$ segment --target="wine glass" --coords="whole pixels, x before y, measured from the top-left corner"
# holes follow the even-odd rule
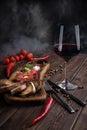
[[[66,67],[67,63],[69,60],[71,58],[79,53],[80,49],[80,40],[79,29],[79,25],[75,25],[75,30],[76,44],[74,43],[63,43],[63,37],[64,25],[61,25],[60,27],[59,42],[59,43],[54,45],[54,49],[55,53],[63,58],[64,58],[65,62],[65,70],[64,74],[65,72],[65,77],[63,81],[61,83],[57,83],[61,88],[66,89],[68,90],[77,88],[78,86],[73,84],[67,80],[67,76]]]

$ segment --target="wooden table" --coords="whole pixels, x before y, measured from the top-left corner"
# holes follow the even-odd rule
[[[79,106],[78,104],[71,100],[68,101],[69,105],[71,105],[75,110],[79,110],[78,111],[72,114],[71,114],[66,110],[58,103],[54,100],[54,101],[50,110],[46,116],[33,126],[31,127],[29,127],[29,123],[40,111],[43,106],[43,104],[36,105],[32,105],[29,103],[26,104],[28,105],[23,105],[13,104],[15,105],[7,104],[5,103],[1,97],[0,99],[0,130],[87,130],[87,105],[84,107]],[[69,92],[75,95],[81,99],[86,101],[87,99],[87,54],[81,54],[81,53],[71,59],[70,60],[67,65],[67,78],[74,83],[78,85],[78,88]],[[51,65],[51,69],[59,68],[60,65],[64,66],[64,60],[52,52],[50,55],[49,61]],[[51,80],[55,82],[58,81],[62,81],[62,80],[64,77],[64,70],[63,68],[63,72],[59,71],[50,77],[50,81]],[[0,68],[2,68],[2,65],[0,65]]]

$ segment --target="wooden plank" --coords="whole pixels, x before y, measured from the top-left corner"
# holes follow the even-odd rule
[[[28,108],[27,106],[27,108],[23,106],[18,111],[18,108],[16,112],[15,110],[14,113],[9,116],[7,115],[9,118],[2,123],[1,129],[6,130],[12,130],[10,129],[16,130],[14,129],[23,130],[42,130],[55,130],[59,129],[64,130],[71,130],[75,124],[78,118],[82,111],[82,107],[81,107],[71,100],[67,102],[71,105],[72,105],[73,108],[78,109],[80,110],[74,114],[70,114],[59,104],[55,102],[54,103],[51,109],[48,114],[47,114],[45,118],[44,118],[39,122],[35,125],[33,127],[29,128],[28,122],[29,122],[37,115],[40,110],[42,106],[38,107],[37,106],[33,107],[33,106]],[[86,87],[87,82],[85,77],[86,73],[84,66],[86,66],[86,62],[85,60],[87,56],[87,55],[82,55],[80,54],[75,57],[72,58],[69,62],[67,66],[67,75],[68,79],[72,79],[72,81],[81,86],[84,83]],[[58,67],[59,64],[63,64],[64,60],[54,54],[52,54],[52,56],[49,60],[51,63],[51,68],[55,68]],[[82,97],[82,99],[86,97],[87,94],[86,89],[78,89],[71,92],[74,94],[75,94],[80,97],[81,95]],[[59,81],[64,78],[64,69],[62,73],[57,72],[55,75],[54,75],[49,78],[53,81]],[[1,115],[2,119],[6,118],[5,117],[4,114]],[[81,79],[82,76],[82,80],[79,84],[79,78]],[[9,113],[12,108],[9,110],[10,111],[5,113]],[[84,67],[84,72],[83,70]]]
[[[6,110],[1,112],[3,113],[0,113],[0,128],[4,123],[5,125],[5,123],[17,110],[18,109],[14,107],[13,109],[10,105],[9,107],[5,109]]]
[[[22,106],[7,120],[8,121],[4,123],[1,127],[1,129],[6,130],[13,130],[11,129],[15,130],[18,129],[16,130],[20,130],[24,129],[24,128],[27,122],[27,126],[29,127],[29,122],[38,114],[41,109],[42,105],[35,106],[31,106],[27,105],[28,106]]]
[[[68,129],[66,130],[71,130],[73,125],[76,121],[82,110],[82,107],[81,107],[75,103],[73,103],[75,102],[71,103],[74,108],[80,110],[74,114],[69,114],[68,112],[64,111],[62,107],[57,104],[55,106],[52,110],[52,113],[48,114],[46,118],[41,122],[40,121],[39,125],[35,125],[37,126],[32,129],[34,130],[38,130],[42,129],[42,130],[46,129],[47,130],[47,129],[54,130],[59,129],[63,130]],[[71,77],[71,75],[73,75],[76,71],[78,67],[80,67],[81,64],[83,65],[81,67],[83,67],[85,63],[85,62],[83,64],[84,59],[85,60],[86,56],[85,54],[85,58],[82,54],[80,58],[80,56],[72,61],[74,63],[69,65],[68,66],[69,72],[68,76]],[[87,94],[87,92],[86,94],[84,90],[79,90],[79,94],[78,91],[76,94],[77,89],[76,91],[75,89],[73,93],[80,97],[81,95],[83,100],[86,96]],[[55,79],[53,75],[52,80],[56,81],[55,80],[56,76],[55,75]],[[81,68],[80,68],[79,69],[78,73],[79,72]],[[76,74],[74,77],[75,79]],[[74,64],[74,68],[73,66]],[[73,71],[70,71],[71,70]]]
[[[87,61],[86,61],[84,66],[82,68],[80,72],[80,74],[79,72],[75,79],[77,80],[75,82],[79,83],[78,84],[83,86],[84,87],[83,91],[80,91],[83,93],[80,93],[81,98],[84,98],[84,100],[87,100],[87,70],[86,72],[87,68]],[[77,122],[75,122],[75,124],[73,126],[73,130],[81,130],[79,129],[84,130],[86,130],[87,128],[87,121],[86,123],[87,119],[87,105],[83,108],[85,109],[82,109],[81,113],[78,117]],[[81,94],[84,93],[84,95]]]
[[[73,102],[73,103],[74,104],[70,103],[75,109],[79,109],[79,111],[72,115],[68,113],[68,112],[63,109],[65,108],[62,108],[59,104],[55,104],[55,105],[44,119],[42,119],[39,123],[34,126],[33,125],[33,130],[41,130],[39,129],[45,130],[43,129],[48,130],[48,129],[53,130],[59,129],[63,130],[67,129],[68,130],[72,128],[72,126],[77,119],[80,113],[82,108],[80,106]],[[69,73],[70,71],[69,76],[70,74],[74,75],[72,74],[74,74],[78,67],[80,67],[81,64],[78,63],[84,63],[82,62],[86,59],[85,58],[82,54],[80,58],[80,56],[78,56],[77,60],[73,59],[74,65],[75,65],[74,69],[73,66],[73,64],[69,66],[68,65],[69,71],[72,67],[73,69],[72,71],[72,73],[71,72],[70,70]],[[53,80],[55,80],[53,75],[52,81]],[[78,62],[79,60],[81,61],[79,62]],[[30,129],[29,127],[28,130]],[[81,60],[79,59],[81,58]],[[84,93],[83,94],[84,96]]]
[[[12,105],[6,103],[4,100],[2,95],[0,95],[0,128],[13,114],[17,111],[18,107],[16,106],[13,107]]]
[[[86,107],[85,106],[78,118],[76,123],[74,124],[73,129],[74,130],[87,130],[87,104]]]
[[[78,73],[77,69],[78,71],[78,68],[81,68],[81,65],[85,63],[84,62],[87,56],[86,54],[78,54],[78,55],[74,57],[71,59],[70,60],[67,64],[67,78],[71,80],[74,74],[75,77],[76,71]],[[64,61],[65,63],[64,59],[63,59],[58,56],[57,57],[54,53],[54,56],[53,54],[50,60],[51,66],[51,68],[56,68],[54,69],[59,68],[59,65],[62,65],[63,67],[63,72],[62,73],[58,72],[54,75],[50,77],[52,78],[49,78],[55,81],[62,81],[64,78]]]

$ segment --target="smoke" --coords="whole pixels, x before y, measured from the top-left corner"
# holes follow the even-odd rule
[[[81,0],[59,0],[55,2],[57,3],[53,5],[55,5],[54,9],[55,15],[57,13],[58,18],[60,22],[69,24],[77,22],[79,22],[79,21],[81,14],[80,15],[81,8],[81,4],[82,4]]]
[[[1,47],[0,55],[0,59],[1,59],[5,56],[8,55],[6,56],[13,55],[14,55],[20,52],[21,49],[25,49],[29,52],[32,52],[36,54],[42,54],[46,52],[48,49],[49,51],[50,45],[49,44],[44,42],[44,43],[41,42],[35,38],[30,38],[26,36],[22,35],[20,35],[16,37],[13,42],[10,43],[10,42],[2,44]]]
[[[41,9],[41,7],[39,3],[37,4],[29,4],[25,3],[25,4],[18,6],[18,5],[16,2],[14,6],[13,6],[12,2],[10,5],[10,9],[12,9],[12,12],[10,13],[9,11],[9,16],[11,15],[13,23],[11,23],[10,18],[8,22],[8,26],[9,27],[5,26],[7,28],[5,28],[8,35],[7,36],[9,37],[4,37],[7,39],[1,45],[0,54],[0,58],[4,57],[2,56],[10,55],[18,53],[21,49],[25,49],[29,52],[31,52],[39,54],[43,53],[50,48],[50,45],[47,40],[49,36],[50,32],[49,34],[50,29],[50,25],[47,20],[48,19],[45,19]],[[8,28],[10,28],[10,34],[8,29]]]
[[[39,4],[35,4],[37,5],[31,5],[30,7],[30,11],[32,22],[31,26],[33,26],[33,32],[36,38],[37,37],[39,39],[45,40],[46,39],[47,39],[49,32],[50,26],[48,22],[44,17],[43,12],[42,14],[41,8]]]
[[[28,3],[24,2],[21,6],[21,4],[17,5],[18,7],[15,8],[19,10],[13,13],[15,14],[16,13],[15,17],[17,25],[18,31],[21,32],[26,35],[30,37],[32,37],[36,38],[41,41],[45,41],[49,38],[50,32],[50,28],[51,24],[50,26],[48,19],[45,18],[42,8],[40,4],[41,3]]]
[[[60,18],[58,19],[62,19],[64,17],[68,18],[72,15],[73,11],[72,7],[73,9],[73,3],[69,0],[62,0],[64,1],[59,1],[58,5],[60,6],[58,6],[59,10],[58,8],[59,12],[61,12],[59,16]]]

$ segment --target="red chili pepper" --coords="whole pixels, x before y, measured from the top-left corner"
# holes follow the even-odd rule
[[[11,62],[7,65],[6,71],[7,77],[9,77],[12,69],[14,67],[15,63]]]
[[[35,61],[42,60],[47,60],[49,57],[49,55],[47,55],[43,57],[35,58],[31,57],[31,61]]]
[[[41,111],[36,118],[31,121],[29,125],[32,126],[33,125],[46,115],[50,108],[52,104],[53,100],[53,98],[52,97],[48,97],[45,103],[45,104],[41,110]]]

